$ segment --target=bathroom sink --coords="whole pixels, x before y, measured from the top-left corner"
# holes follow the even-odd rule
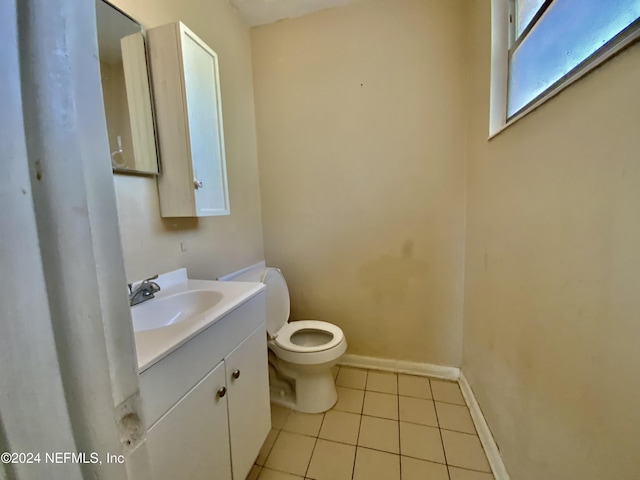
[[[160,298],[152,299],[131,308],[134,332],[139,332],[167,327],[193,318],[206,312],[220,302],[224,298],[221,292],[207,290],[191,290]]]
[[[194,337],[207,329],[237,308],[264,290],[265,285],[257,282],[219,281],[191,279],[187,277],[186,269],[183,268],[160,274],[154,281],[161,289],[154,291],[154,297],[131,307],[131,313],[138,363],[138,372],[141,373]]]

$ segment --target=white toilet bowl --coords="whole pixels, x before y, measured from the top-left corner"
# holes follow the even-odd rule
[[[232,280],[239,281],[260,281],[266,285],[266,315],[269,355],[271,401],[295,410],[307,413],[320,413],[328,410],[337,402],[337,393],[331,369],[346,350],[347,342],[341,329],[330,323],[314,320],[305,320],[289,322],[290,302],[287,284],[279,269],[261,267],[247,271]]]

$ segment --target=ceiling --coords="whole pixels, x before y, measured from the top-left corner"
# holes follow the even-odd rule
[[[232,5],[236,8],[246,23],[250,26],[254,26],[271,23],[283,19],[296,17],[321,10],[350,3],[353,0],[229,0]]]

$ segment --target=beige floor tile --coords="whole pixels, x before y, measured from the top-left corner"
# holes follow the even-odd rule
[[[304,477],[266,468],[263,468],[258,478],[260,480],[296,480],[303,479]]]
[[[318,437],[328,440],[355,445],[357,442],[360,425],[360,415],[352,413],[330,410],[326,414]]]
[[[358,447],[356,457],[353,480],[400,480],[400,457],[398,455],[372,450],[366,448]]]
[[[399,395],[421,398],[428,399],[432,398],[429,379],[426,377],[416,376],[412,375],[398,374],[398,387]]]
[[[338,400],[333,409],[343,411],[360,414],[362,411],[364,396],[364,391],[345,387],[336,387],[338,394]]]
[[[258,465],[253,465],[248,476],[246,480],[257,480],[260,473],[262,469],[262,467]]]
[[[466,406],[459,405],[455,405],[447,403],[435,402],[439,421],[440,427],[444,429],[457,431],[476,435],[476,432],[470,412]]]
[[[340,367],[336,365],[337,366],[332,367],[331,371],[332,371],[334,381],[336,380],[339,370]]]
[[[365,389],[367,375],[367,371],[365,370],[346,367],[340,367],[340,369],[336,381],[337,386],[353,388],[363,390]]]
[[[433,401],[421,398],[407,397],[400,396],[399,399],[399,409],[400,421],[420,424],[429,426],[438,427],[438,420]]]
[[[265,463],[265,467],[271,469],[289,473],[301,476],[305,475],[312,453],[316,440],[315,438],[288,432],[281,431]]]
[[[355,458],[356,447],[352,445],[348,445],[319,439],[314,450],[306,477],[316,480],[351,480]]]
[[[491,471],[483,449],[479,439],[476,435],[472,435],[445,430],[441,430],[448,464],[454,466],[487,472]]]
[[[474,471],[462,469],[455,467],[450,466],[449,469],[450,480],[494,480],[493,474],[489,473],[485,473]]]
[[[369,371],[367,377],[366,390],[384,393],[394,394],[398,394],[397,383],[397,374],[394,373]]]
[[[363,414],[376,417],[386,418],[394,420],[398,420],[398,396],[389,394],[367,391],[365,394],[364,401]]]
[[[324,414],[310,414],[294,411],[292,411],[289,415],[282,429],[289,432],[317,437],[323,420]]]
[[[277,405],[271,403],[271,418],[272,428],[278,429],[282,429],[291,411],[290,409]]]
[[[431,379],[431,386],[434,400],[437,401],[452,403],[462,405],[466,405],[458,384],[457,382],[453,382]]]
[[[366,416],[362,416],[358,441],[358,446],[360,446],[397,454],[399,453],[399,441],[398,422],[391,420]]]
[[[401,455],[408,456],[425,460],[445,464],[445,459],[439,429],[437,428],[403,422],[400,422],[400,435]]]
[[[401,468],[402,480],[449,480],[449,478],[446,465],[426,461],[403,456],[401,458]]]
[[[255,463],[258,465],[263,466],[276,440],[280,430],[272,428],[262,446],[256,461]]]

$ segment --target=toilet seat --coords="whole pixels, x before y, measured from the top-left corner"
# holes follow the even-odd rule
[[[275,343],[281,348],[290,352],[307,353],[325,351],[335,347],[341,343],[344,339],[344,334],[340,328],[330,323],[316,320],[303,320],[285,324],[277,333]],[[295,334],[304,330],[317,331],[320,335],[329,333],[332,337],[328,342],[318,345],[308,346],[296,344],[292,339]]]

